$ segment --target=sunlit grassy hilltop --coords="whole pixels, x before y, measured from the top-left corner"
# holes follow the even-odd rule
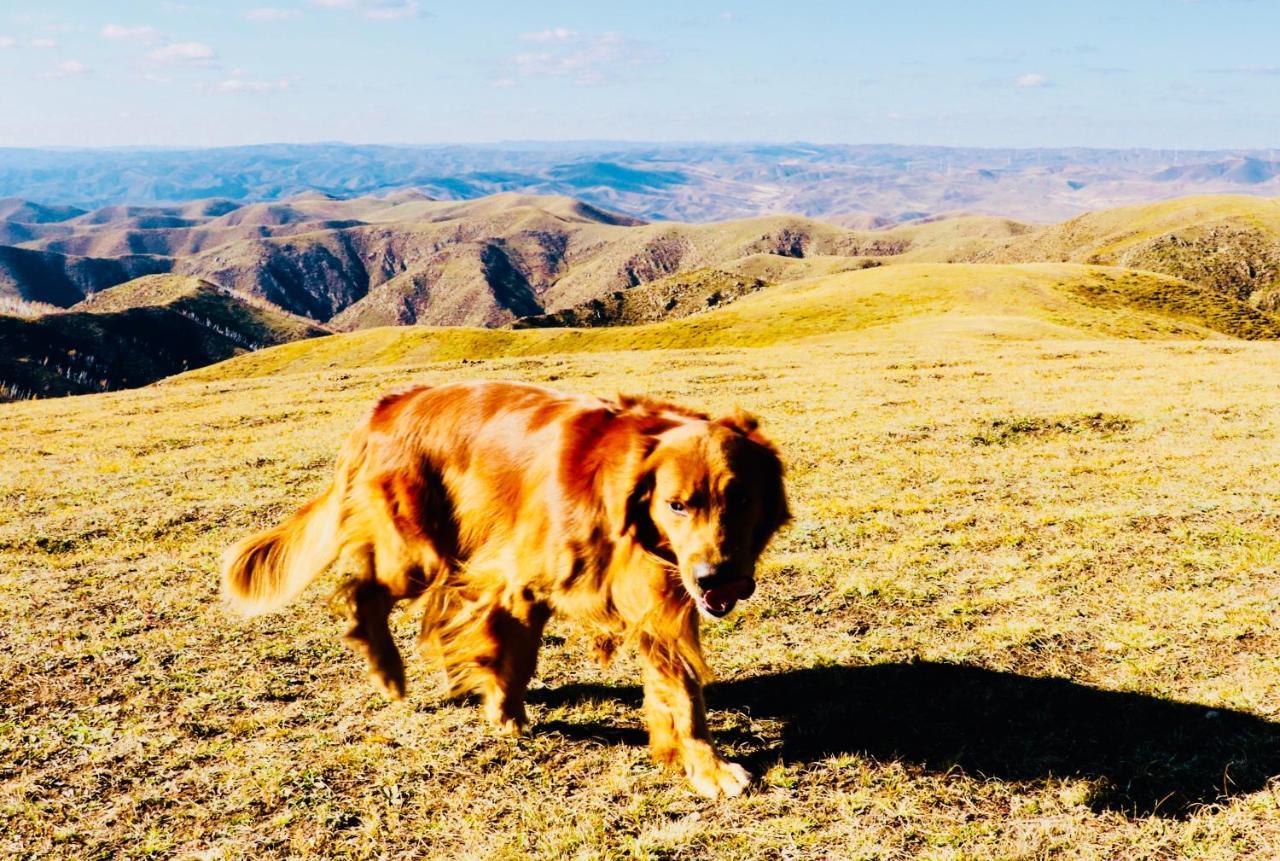
[[[1236,337],[1274,333],[1275,319],[1168,276],[1069,263],[1017,265],[891,265],[766,288],[722,309],[647,327],[581,330],[376,329],[280,345],[130,392],[0,405],[0,799],[0,852],[14,858],[862,858],[866,859],[1273,858],[1280,855],[1280,809],[1272,776],[1280,773],[1280,512],[1279,344]],[[703,636],[718,682],[708,693],[717,743],[761,777],[750,794],[710,804],[647,762],[635,664],[628,655],[606,672],[592,665],[575,630],[553,623],[530,700],[537,734],[522,742],[490,736],[472,705],[441,700],[430,666],[411,660],[408,701],[390,706],[371,691],[324,601],[333,573],[282,614],[245,622],[226,616],[216,599],[216,557],[233,540],[281,517],[327,483],[339,442],[380,393],[406,384],[480,378],[519,378],[584,392],[642,391],[719,411],[740,405],[759,414],[787,460],[794,522],[765,556],[757,595]],[[416,618],[401,611],[396,632],[409,645]]]
[[[1280,319],[1259,312],[1243,302],[1224,298],[1204,288],[1151,273],[1072,264],[980,265],[902,264],[795,281],[750,295],[724,308],[684,319],[644,326],[593,329],[505,330],[419,327],[389,327],[297,342],[192,372],[183,379],[210,379],[321,370],[329,367],[581,352],[763,346],[835,333],[845,333],[922,320],[963,322],[963,327],[995,334],[1146,338],[1162,336],[1280,338]]]

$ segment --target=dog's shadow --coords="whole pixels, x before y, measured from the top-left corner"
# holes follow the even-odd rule
[[[1055,778],[1089,778],[1096,784],[1087,802],[1096,810],[1114,810],[1129,816],[1184,817],[1203,806],[1262,789],[1280,770],[1280,725],[1248,714],[1137,694],[1102,690],[1062,679],[1029,677],[961,665],[922,662],[865,666],[833,666],[790,671],[712,685],[707,690],[708,707],[781,722],[781,743],[740,732],[724,733],[736,750],[747,750],[746,764],[757,770],[779,760],[789,763],[813,761],[840,754],[859,754],[879,760],[896,760],[932,772],[960,771],[975,777],[1033,784]],[[612,699],[638,706],[642,695],[637,687],[572,685],[532,692],[529,700],[551,706]],[[626,744],[644,744],[643,732],[561,720],[542,727],[569,736]]]

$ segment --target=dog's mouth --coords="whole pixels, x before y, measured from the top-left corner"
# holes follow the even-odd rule
[[[715,618],[723,617],[733,610],[737,602],[750,597],[755,592],[755,581],[749,577],[717,585],[694,596],[700,610]]]

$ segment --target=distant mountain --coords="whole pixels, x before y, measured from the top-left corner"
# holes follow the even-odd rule
[[[193,276],[239,293],[263,298],[287,311],[347,329],[408,324],[502,326],[518,318],[551,313],[691,269],[734,266],[755,254],[790,260],[820,255],[851,257],[905,252],[920,224],[891,231],[857,231],[795,216],[770,216],[713,224],[649,223],[564,197],[539,197],[507,193],[468,201],[436,200],[417,192],[344,199],[313,193],[277,201],[232,206],[220,200],[154,207],[111,206],[51,223],[0,222],[20,243],[0,249],[0,296],[67,307],[96,292],[141,274],[168,273]]]
[[[0,307],[0,400],[87,393],[142,385],[185,370],[203,366],[246,352],[298,339],[330,334],[328,330],[250,297],[240,296],[195,278],[163,275],[143,277],[95,295],[71,310],[27,316],[6,316]]]
[[[1112,264],[1163,272],[1272,309],[1280,306],[1280,199],[1245,196],[1197,197],[1096,212],[1045,227],[989,216],[919,219],[892,228],[857,230],[796,216],[767,216],[711,224],[649,223],[564,197],[543,197],[506,193],[467,201],[435,200],[419,191],[398,191],[382,197],[337,198],[314,192],[278,201],[240,204],[219,199],[159,207],[112,206],[49,222],[0,221],[0,231],[28,239],[0,249],[0,299],[70,307],[86,297],[141,275],[163,273],[191,276],[343,330],[401,324],[503,326],[523,317],[551,316],[674,275],[707,268],[774,283],[859,268],[870,262],[1021,262],[1064,261]],[[43,212],[46,206],[13,204],[14,213]]]
[[[862,227],[958,212],[999,215],[1037,222],[1055,221],[1091,210],[1193,194],[1222,193],[1280,194],[1280,162],[1271,151],[1210,151],[1055,149],[992,149],[881,145],[610,143],[606,142],[435,146],[275,145],[189,150],[60,150],[0,149],[0,195],[41,201],[53,208],[157,204],[214,198],[240,202],[280,200],[311,191],[343,198],[411,189],[439,199],[470,199],[504,192],[575,197],[594,206],[649,220],[712,221],[786,212]],[[40,213],[12,220],[42,224],[55,219]],[[0,218],[10,203],[0,200]]]

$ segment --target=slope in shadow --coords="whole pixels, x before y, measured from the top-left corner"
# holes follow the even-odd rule
[[[534,290],[525,276],[513,263],[507,253],[497,243],[486,243],[481,252],[481,261],[486,279],[492,291],[494,299],[499,306],[510,311],[518,317],[540,314],[543,310]]]
[[[1097,780],[1102,785],[1088,803],[1096,810],[1114,810],[1130,816],[1186,817],[1198,807],[1262,789],[1280,770],[1280,725],[1252,715],[1131,693],[1106,691],[1062,679],[1028,677],[969,666],[925,663],[809,668],[714,685],[708,689],[709,706],[781,721],[784,727],[780,741],[744,735],[723,739],[750,750],[746,763],[757,771],[771,761],[809,762],[844,753],[909,762],[935,774],[959,770],[971,775],[1023,783],[1075,777]],[[530,699],[552,706],[608,698],[639,705],[639,688],[573,685],[538,691]],[[541,726],[571,737],[604,739],[615,743],[644,744],[643,732],[559,721]]]

